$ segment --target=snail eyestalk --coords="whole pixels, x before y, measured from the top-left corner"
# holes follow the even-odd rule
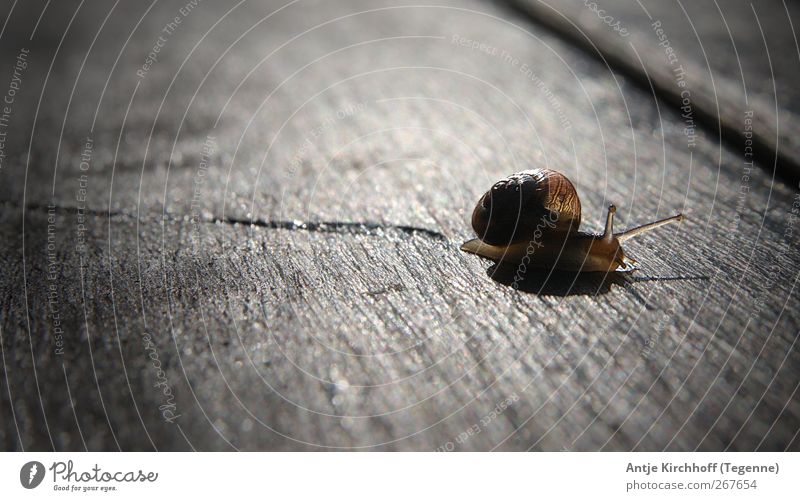
[[[603,236],[603,240],[609,242],[614,238],[613,231],[613,220],[616,209],[615,205],[611,204],[608,209],[607,218],[605,229]]]
[[[615,235],[620,242],[621,243],[643,233],[647,232],[656,228],[670,223],[674,221],[681,221],[685,217],[681,214],[677,214],[677,215],[654,222],[637,227]]]

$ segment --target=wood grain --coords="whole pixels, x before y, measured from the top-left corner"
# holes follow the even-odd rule
[[[144,79],[135,73],[179,3],[129,4],[112,13],[81,68],[81,63],[110,5],[95,2],[78,13],[63,46],[39,45],[15,114],[12,163],[2,171],[0,309],[4,366],[0,432],[5,450],[330,450],[563,450],[797,450],[800,317],[796,287],[800,260],[797,244],[798,188],[774,179],[769,165],[746,170],[744,151],[701,129],[696,147],[689,149],[679,113],[571,44],[493,4],[444,2],[424,8],[401,2],[319,2],[235,7],[204,2],[182,23]],[[520,292],[508,287],[508,273],[457,249],[472,234],[467,221],[478,196],[500,177],[531,166],[558,168],[572,179],[582,199],[584,228],[600,230],[605,204],[617,203],[620,229],[682,211],[688,221],[630,242],[628,252],[643,264],[633,275],[599,278],[530,277]],[[77,3],[65,3],[47,17],[50,31],[63,32]],[[80,156],[89,136],[93,143],[86,187],[81,186]],[[163,419],[167,385],[174,398],[175,423]],[[63,356],[56,353],[55,306],[63,329]],[[48,231],[56,254],[49,268]],[[86,188],[85,206],[76,198]]]

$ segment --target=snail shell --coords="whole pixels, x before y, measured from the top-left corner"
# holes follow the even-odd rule
[[[573,185],[566,176],[556,171],[548,169],[536,169],[515,173],[496,183],[481,197],[472,214],[472,227],[481,240],[492,245],[505,245],[530,239],[543,217],[553,221],[556,227],[549,227],[551,231],[564,233],[577,232],[581,221],[581,204],[577,193]]]

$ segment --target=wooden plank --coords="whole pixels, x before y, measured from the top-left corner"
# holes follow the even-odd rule
[[[511,0],[507,3],[515,12],[553,31],[572,43],[599,57],[615,71],[621,72],[648,91],[652,88],[668,105],[681,113],[688,139],[698,127],[738,145],[749,139],[756,154],[770,171],[774,169],[793,185],[800,181],[800,125],[798,93],[793,83],[800,58],[800,51],[792,19],[798,16],[797,6],[780,0],[770,0],[756,4],[733,4],[721,6],[718,2],[676,2],[610,0],[599,2],[583,2],[527,0]],[[754,125],[746,129],[740,124],[746,112]]]
[[[456,3],[427,8],[369,2],[291,6],[258,23],[274,9],[267,5],[244,5],[224,18],[225,8],[204,3],[171,38],[157,64],[140,80],[134,74],[177,4],[160,5],[133,30],[146,5],[112,15],[103,33],[110,43],[92,50],[69,108],[69,91],[90,40],[58,55],[60,77],[47,83],[47,105],[33,130],[32,159],[9,167],[2,175],[28,181],[5,184],[2,194],[2,345],[9,392],[2,392],[3,442],[7,449],[308,449],[325,448],[503,450],[797,449],[798,313],[797,189],[775,181],[760,168],[744,171],[744,153],[702,132],[695,148],[688,149],[680,116],[571,45],[490,5]],[[630,243],[629,252],[643,264],[640,272],[608,281],[550,282],[541,294],[533,278],[517,293],[486,263],[457,249],[471,235],[467,219],[479,195],[501,176],[531,166],[557,167],[574,180],[582,199],[585,227],[599,230],[604,206],[614,200],[624,227],[683,210],[689,221]],[[64,335],[64,355],[58,355],[48,288],[55,283]],[[55,280],[48,279],[48,203],[58,205],[51,231],[57,251]],[[96,27],[108,11],[100,8],[80,14],[81,31]],[[89,135],[93,143],[86,187],[81,186],[80,158]],[[85,231],[79,232],[79,189],[86,189]],[[111,75],[93,132],[91,124],[107,75]],[[129,31],[134,30],[113,73],[110,68]],[[166,423],[164,409],[181,415]]]

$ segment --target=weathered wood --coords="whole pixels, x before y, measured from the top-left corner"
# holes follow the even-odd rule
[[[567,1],[509,0],[508,5],[517,12],[552,30],[601,59],[615,71],[620,71],[648,91],[652,89],[673,108],[681,110],[683,124],[689,138],[698,127],[732,142],[736,150],[746,139],[771,172],[772,167],[791,184],[800,180],[800,118],[797,114],[799,95],[794,84],[800,59],[800,49],[792,21],[798,14],[798,6],[781,0],[769,0],[755,4],[733,3],[721,5],[717,2],[680,2],[615,0],[572,2]],[[753,121],[753,128],[742,127],[745,114]]]
[[[82,67],[82,61],[111,5],[99,2],[81,8],[45,84],[46,71],[59,41],[37,47],[18,106],[0,193],[2,344],[2,442],[6,449],[313,450],[326,448],[500,450],[797,449],[800,315],[798,309],[797,188],[773,180],[770,168],[746,170],[744,152],[701,130],[696,147],[689,150],[680,115],[573,46],[491,4],[461,2],[425,8],[394,2],[319,2],[281,7],[247,3],[236,9],[206,2],[184,19],[143,79],[135,73],[180,3],[132,4],[112,13]],[[478,196],[497,178],[530,165],[557,168],[574,180],[584,206],[584,226],[599,230],[606,203],[617,203],[620,228],[682,211],[688,221],[629,243],[628,252],[643,264],[637,273],[607,279],[529,278],[520,293],[507,286],[508,273],[457,249],[471,234],[467,219]],[[63,33],[77,3],[64,3],[44,17],[51,31]],[[63,355],[57,354],[49,287],[64,333]],[[19,11],[16,27],[34,23],[39,12]],[[89,171],[79,168],[88,137],[92,140]],[[48,268],[48,230],[55,247],[55,270]],[[164,419],[167,410],[179,414],[173,425]],[[41,89],[45,105],[34,116]],[[49,227],[48,203],[57,206]],[[77,197],[86,188],[85,212]]]

